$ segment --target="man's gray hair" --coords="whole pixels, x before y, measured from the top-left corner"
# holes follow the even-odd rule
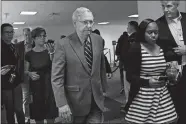
[[[81,8],[77,8],[73,13],[72,17],[72,21],[75,22],[78,20],[79,20],[79,19],[84,13],[89,12],[87,13],[92,13],[89,9],[84,7],[79,7]]]
[[[161,0],[161,2],[165,1],[169,1],[174,3],[172,4],[179,6],[180,0]]]

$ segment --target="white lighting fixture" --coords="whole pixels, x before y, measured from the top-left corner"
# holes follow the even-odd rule
[[[109,24],[111,22],[101,22],[97,24],[104,25]]]
[[[37,13],[38,12],[28,11],[23,11],[19,14],[22,15],[36,15]]]
[[[19,28],[13,28],[15,30]]]
[[[98,25],[105,25],[111,23],[109,22],[102,22],[98,23]]]
[[[22,25],[20,24],[25,24],[25,22],[14,22],[13,24]]]
[[[136,18],[140,16],[137,14],[133,14],[135,15],[131,15],[127,17],[135,17]]]

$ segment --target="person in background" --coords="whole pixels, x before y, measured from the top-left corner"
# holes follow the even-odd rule
[[[169,87],[169,90],[173,99],[179,118],[178,120],[178,124],[185,124],[186,120],[185,116],[186,114],[186,104],[185,100],[182,99],[186,97],[186,27],[186,13],[179,12],[178,8],[179,4],[179,0],[168,1],[166,0],[161,0],[161,4],[164,14],[163,16],[156,20],[157,23],[159,27],[159,37],[162,41],[157,43],[161,46],[161,47],[165,49],[165,54],[167,62],[168,61],[177,61],[180,67],[181,65],[182,69],[182,76],[179,82],[176,86]]]
[[[35,43],[35,47],[33,49],[26,53],[25,57],[26,63],[26,67],[27,72],[26,72],[30,79],[30,92],[31,102],[29,106],[30,106],[30,118],[35,120],[37,124],[41,124],[44,123],[44,119],[47,119],[47,123],[54,123],[54,119],[58,116],[58,112],[55,101],[51,83],[51,66],[54,52],[54,44],[47,43],[45,40],[46,36],[46,30],[42,28],[38,27],[34,29],[33,29],[31,33],[32,38]]]
[[[170,84],[167,84],[167,80],[163,79],[159,80],[159,76],[164,76],[167,65],[165,59],[163,49],[156,44],[158,37],[158,27],[155,21],[151,19],[146,19],[141,22],[139,26],[139,30],[137,34],[137,41],[130,48],[128,52],[126,66],[126,76],[127,80],[131,83],[131,85],[128,102],[126,106],[128,106],[127,113],[125,119],[132,124],[141,124],[139,123],[148,124],[171,124],[176,123],[178,117],[171,97],[167,87]]]
[[[25,54],[33,48],[34,44],[31,37],[31,32],[29,28],[24,28],[23,31],[24,41],[18,42],[16,45],[17,50],[18,48],[18,52],[20,57],[18,66],[19,70],[19,73],[21,77],[22,81],[23,100],[23,108],[25,116],[25,123],[28,124],[30,123],[30,119],[29,104],[30,99],[29,95],[30,97],[29,90],[29,78],[27,74],[25,74],[26,69],[25,71],[26,66],[25,61]]]
[[[60,39],[62,39],[66,37],[65,35],[61,35]]]
[[[119,65],[120,73],[120,77],[121,87],[120,94],[123,94],[124,90],[124,62],[120,59],[122,58],[120,57],[125,55],[122,55],[126,53],[126,49],[122,48],[126,46],[127,45],[125,45],[127,41],[128,43],[128,33],[127,32],[123,32],[123,33],[120,37],[117,42],[116,51],[117,60],[119,60]]]
[[[16,115],[18,124],[23,124],[25,123],[25,119],[22,104],[22,90],[21,86],[22,80],[20,77],[18,65],[19,56],[18,51],[15,46],[15,45],[10,42],[12,41],[14,34],[14,30],[12,25],[8,23],[5,23],[1,25],[1,69],[1,91],[2,95],[1,100],[4,105],[6,109],[6,119],[8,123],[9,124],[15,124],[14,112]]]
[[[55,52],[54,57],[52,63],[52,85],[55,97],[56,102],[59,112],[59,116],[63,118],[65,122],[63,123],[69,123],[71,122],[76,123],[80,123],[84,124],[86,123],[90,124],[101,123],[103,122],[103,112],[105,111],[104,100],[105,98],[103,94],[106,90],[107,86],[106,77],[106,72],[104,59],[103,46],[103,39],[99,35],[92,33],[92,27],[94,23],[94,18],[92,12],[88,9],[84,7],[80,7],[75,10],[72,16],[72,20],[75,28],[75,32],[65,38],[61,39],[55,46]]]
[[[112,73],[110,65],[106,56],[104,54],[105,62],[106,69],[107,77],[110,79],[112,77]],[[97,29],[96,29],[91,33],[93,33],[97,34],[101,36],[100,33],[101,32]],[[105,45],[105,40],[103,38],[103,48]]]

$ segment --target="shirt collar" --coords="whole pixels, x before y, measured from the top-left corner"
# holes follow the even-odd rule
[[[87,40],[90,41],[90,35],[87,37],[88,38],[84,40],[80,38],[80,37],[77,32],[77,36],[78,36],[81,43],[81,44],[85,44]]]
[[[170,22],[177,22],[181,20],[182,18],[182,16],[180,12],[179,11],[179,16],[178,17],[174,19],[170,19],[166,17],[167,21]]]

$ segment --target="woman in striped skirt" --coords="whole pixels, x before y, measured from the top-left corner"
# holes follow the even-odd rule
[[[158,39],[158,27],[155,21],[151,19],[145,19],[140,23],[139,28],[138,34],[137,41],[130,49],[128,55],[126,72],[127,80],[131,83],[131,87],[130,91],[128,104],[130,104],[128,111],[125,118],[129,123],[134,124],[170,124],[174,123],[177,119],[177,114],[172,100],[169,92],[167,86],[166,80],[158,80],[159,76],[165,75],[166,66],[166,62],[165,60],[163,50],[155,43]]]

